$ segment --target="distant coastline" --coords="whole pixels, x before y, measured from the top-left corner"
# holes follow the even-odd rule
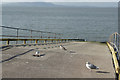
[[[87,7],[91,8],[95,8],[93,7],[100,8],[98,7],[102,8],[106,8],[104,7],[109,8],[113,8],[114,6],[114,8],[118,7],[118,4],[115,2],[88,2],[90,3],[86,2],[72,2],[74,3],[66,2],[59,2],[55,3],[47,2],[15,2],[13,3],[2,3],[2,6],[5,7],[7,6],[12,7],[16,6],[19,7],[78,7],[89,8]]]

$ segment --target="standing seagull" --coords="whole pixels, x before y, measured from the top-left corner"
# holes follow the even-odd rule
[[[98,69],[100,68],[94,65],[89,62],[86,62],[86,67],[91,70],[92,69]]]
[[[67,50],[66,48],[61,45],[60,44],[60,49]]]
[[[38,51],[36,51],[35,55],[40,55],[40,52]]]
[[[37,52],[32,56],[35,56],[40,57],[40,55],[41,55],[39,51],[35,51]]]

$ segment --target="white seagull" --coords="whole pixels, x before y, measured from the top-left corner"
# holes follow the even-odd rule
[[[94,65],[89,62],[86,62],[86,67],[91,70],[92,69],[98,69],[100,68]]]
[[[40,52],[38,51],[36,51],[35,55],[40,55]]]
[[[40,55],[41,55],[39,51],[35,51],[37,52],[32,56],[40,57]]]
[[[67,50],[66,48],[61,45],[60,44],[60,49]]]

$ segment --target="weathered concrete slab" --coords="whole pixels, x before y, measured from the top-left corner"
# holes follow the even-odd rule
[[[61,44],[47,45],[36,46],[26,47],[13,47],[9,49],[3,51],[3,60],[5,60],[11,57],[12,56],[19,54],[23,54],[21,55],[15,56],[15,57],[9,60],[2,63],[3,71],[3,78],[115,78],[114,70],[112,62],[112,58],[108,48],[106,44],[101,43],[89,42],[73,42],[71,43],[66,43],[64,44],[67,49],[67,51],[61,50],[58,46]],[[95,70],[89,71],[85,66],[86,61],[88,61],[100,67],[100,69],[99,70]],[[37,50],[38,50],[46,55],[43,57],[34,57],[32,56],[36,51]]]

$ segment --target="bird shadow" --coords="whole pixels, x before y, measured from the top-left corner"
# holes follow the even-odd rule
[[[4,51],[12,48],[14,46],[9,46],[11,45],[7,46],[4,46],[0,47],[1,50]]]
[[[39,56],[45,56],[47,54],[42,54]]]
[[[24,55],[34,50],[35,49],[31,49],[23,53],[15,55],[7,59],[0,61],[0,63],[2,63],[8,61],[17,57],[20,56]]]
[[[109,73],[111,72],[103,71],[96,71],[96,73]]]
[[[35,57],[42,57],[46,55],[47,54],[43,54],[39,55],[32,55]]]

